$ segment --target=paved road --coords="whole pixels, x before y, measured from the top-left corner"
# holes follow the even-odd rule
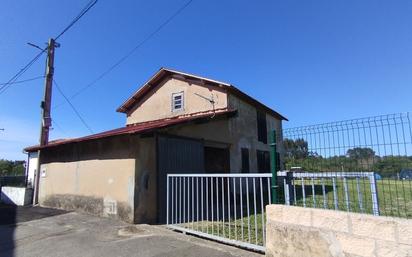
[[[63,257],[80,256],[84,257],[95,256],[101,257],[126,256],[140,256],[161,257],[172,256],[181,257],[185,256],[208,257],[250,256],[255,257],[262,255],[229,246],[168,230],[162,226],[138,225],[132,225],[118,221],[81,214],[73,212],[69,213],[62,212],[58,213],[54,210],[49,210],[51,217],[47,215],[47,209],[37,208],[20,209],[20,218],[15,218],[16,222],[25,221],[16,224],[0,225],[0,256],[15,257],[29,256],[38,257]],[[31,216],[31,212],[38,214]],[[30,221],[29,217],[36,217]],[[4,213],[5,209],[0,209]]]

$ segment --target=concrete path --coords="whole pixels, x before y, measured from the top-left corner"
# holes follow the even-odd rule
[[[170,256],[182,257],[187,256],[205,257],[254,256],[262,255],[248,251],[168,230],[162,226],[140,225],[133,225],[109,219],[95,217],[83,214],[73,213],[56,213],[52,212],[54,216],[49,217],[37,216],[42,218],[21,222],[16,224],[0,225],[0,256],[14,257],[31,256],[36,257],[40,256],[45,257],[63,257],[80,256],[84,257],[95,256],[101,257],[126,256],[157,256],[161,257]],[[33,210],[28,209],[28,213]],[[40,213],[48,213],[44,211]]]

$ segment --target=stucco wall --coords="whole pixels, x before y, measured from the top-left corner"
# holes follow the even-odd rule
[[[127,124],[135,123],[172,117],[187,114],[208,111],[212,109],[211,103],[195,94],[196,93],[205,97],[209,98],[213,97],[216,109],[227,107],[227,97],[224,91],[214,86],[205,86],[189,83],[175,78],[171,78],[164,81],[154,89],[139,102],[134,107],[127,115]],[[172,112],[171,106],[172,104],[172,93],[184,92],[184,110],[177,112]]]
[[[280,132],[282,128],[282,124],[281,120],[277,119],[270,115],[266,114],[267,131],[268,135],[267,136],[268,142],[266,145],[258,140],[257,133],[257,112],[256,108],[235,96],[229,95],[228,101],[229,107],[238,110],[238,116],[229,120],[229,129],[233,144],[231,148],[231,167],[235,172],[241,170],[241,148],[249,148],[250,170],[252,172],[257,172],[257,165],[256,150],[270,151],[270,133],[274,128],[278,133],[277,140],[278,152],[283,152],[282,136]]]
[[[42,154],[42,160],[40,182],[39,199],[40,205],[55,207],[72,210],[79,210],[98,215],[116,217],[126,221],[133,222],[134,218],[135,170],[135,159],[136,153],[135,149],[139,147],[137,137],[121,136],[111,138],[75,144],[70,144],[52,148],[45,150]]]
[[[135,167],[136,165],[135,182],[134,217],[134,223],[156,223],[157,217],[157,187],[156,154],[156,141],[154,137],[149,137],[145,138],[140,138],[138,146],[136,149],[136,158]]]
[[[299,257],[316,257],[333,257],[337,256],[354,257],[384,257],[394,256],[401,257],[412,256],[412,220],[402,219],[403,218],[380,217],[370,215],[327,210],[316,209],[279,205],[270,205],[266,207],[267,213],[266,256]]]

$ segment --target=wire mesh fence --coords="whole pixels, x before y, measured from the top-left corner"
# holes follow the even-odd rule
[[[409,113],[399,113],[316,125],[285,129],[283,133],[284,141],[284,166],[294,174],[289,185],[296,190],[296,197],[292,198],[292,204],[312,207],[345,210],[356,212],[411,218],[412,214],[412,137],[411,118]],[[374,213],[372,193],[376,193],[378,210]],[[344,173],[361,174],[370,174],[367,176],[352,176],[347,177],[339,175]],[[376,192],[371,192],[371,180],[372,176],[376,187]],[[306,175],[299,176],[303,171]],[[325,175],[320,177],[319,173]]]

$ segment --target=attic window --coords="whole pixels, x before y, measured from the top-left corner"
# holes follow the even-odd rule
[[[173,93],[172,96],[172,112],[180,111],[183,110],[184,106],[184,103],[183,92],[178,92],[180,93]]]

